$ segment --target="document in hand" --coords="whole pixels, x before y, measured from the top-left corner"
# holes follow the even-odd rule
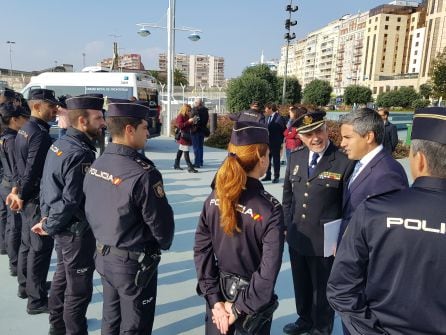
[[[333,255],[336,249],[339,232],[340,231],[341,219],[337,219],[326,223],[324,225],[324,257],[329,257]]]

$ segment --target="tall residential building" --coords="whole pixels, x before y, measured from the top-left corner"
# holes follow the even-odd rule
[[[182,72],[188,80],[188,86],[198,88],[201,86],[208,87],[214,87],[223,86],[225,81],[224,76],[224,58],[215,56],[205,55],[197,55],[175,54],[174,68]],[[167,58],[166,54],[159,54],[159,65],[160,71],[167,71]]]
[[[122,69],[133,70],[144,70],[144,66],[141,61],[141,55],[137,54],[123,54],[125,55],[118,56],[117,65],[118,63],[118,68]],[[101,67],[110,68],[113,62],[113,58],[107,58],[103,59],[100,63],[96,64]]]
[[[335,82],[333,88],[336,95],[342,95],[347,86],[359,84],[361,80],[361,75],[363,68],[362,58],[364,51],[364,35],[366,26],[366,22],[369,16],[368,12],[365,12],[354,15],[348,15],[344,16],[339,31],[339,42],[337,52],[336,61]]]

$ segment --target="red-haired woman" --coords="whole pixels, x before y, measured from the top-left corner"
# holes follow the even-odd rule
[[[228,149],[228,156],[218,171],[215,180],[214,189],[205,202],[195,235],[194,257],[198,280],[198,289],[206,301],[206,335],[217,334],[234,334],[237,330],[244,334],[269,334],[273,312],[277,307],[277,297],[274,293],[274,286],[281,266],[284,240],[284,218],[281,204],[265,190],[259,180],[265,173],[269,164],[268,132],[266,127],[258,123],[246,122],[237,122],[234,127]]]
[[[184,157],[188,167],[188,172],[192,173],[196,173],[198,172],[193,166],[190,159],[189,152],[190,146],[192,145],[191,134],[191,130],[195,120],[194,118],[191,118],[191,106],[188,104],[183,104],[180,109],[180,110],[176,119],[176,125],[180,130],[181,134],[180,138],[177,142],[179,143],[179,147],[174,164],[174,169],[183,170],[180,166],[180,160],[184,151]]]

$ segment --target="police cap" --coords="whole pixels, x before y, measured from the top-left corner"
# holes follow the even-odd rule
[[[264,125],[257,122],[251,122],[241,121],[234,124],[231,136],[230,143],[239,146],[254,144],[260,144],[262,143],[269,144],[269,135],[268,128]]]
[[[67,98],[65,102],[67,110],[83,109],[102,110],[104,102],[103,94],[84,94],[79,96],[71,97]]]
[[[2,95],[7,98],[12,99],[14,99],[16,95],[16,92],[11,89],[5,87],[4,89],[0,91],[1,95]]]
[[[414,114],[413,122],[413,126],[411,136],[412,139],[416,139],[425,140],[446,144],[446,108],[442,107],[431,107],[429,108],[421,108],[416,110]]]
[[[55,92],[52,90],[46,89],[42,89],[38,88],[40,89],[33,89],[30,91],[28,100],[42,100],[56,105],[59,103],[55,96]]]
[[[9,103],[10,104],[2,104],[0,107],[0,113],[2,117],[17,117],[21,116],[28,117],[30,116],[30,113],[25,109],[19,106],[15,107],[13,104]]]
[[[322,111],[314,111],[312,112],[308,112],[296,119],[292,126],[297,128],[297,131],[302,134],[308,133],[313,131],[321,127],[325,122],[324,118],[326,114],[326,112]]]
[[[108,117],[130,117],[140,119],[145,119],[147,114],[150,110],[149,107],[137,102],[133,102],[129,100],[121,99],[114,99],[108,98]]]

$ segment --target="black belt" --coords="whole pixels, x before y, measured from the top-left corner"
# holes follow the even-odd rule
[[[117,248],[118,247],[104,245],[98,242],[97,243],[97,250],[100,254],[104,256],[108,254],[108,253],[122,257],[127,257],[128,259],[135,260],[137,261],[141,255],[142,254],[144,254],[144,252],[138,252]]]

